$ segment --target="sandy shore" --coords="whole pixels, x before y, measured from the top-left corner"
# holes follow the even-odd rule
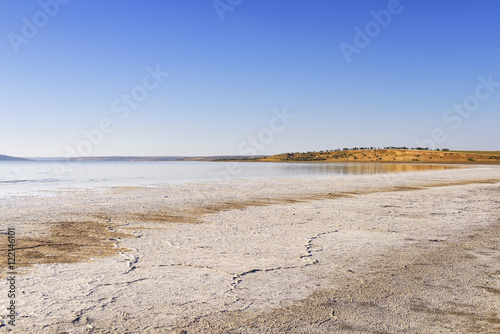
[[[147,188],[119,187],[83,191],[71,189],[49,192],[43,196],[0,198],[0,225],[3,234],[10,225],[16,228],[19,274],[16,279],[18,317],[15,328],[7,325],[6,311],[0,311],[1,331],[20,333],[407,333],[499,333],[500,326],[500,166],[475,166],[461,169],[362,176],[349,175],[326,177],[234,181],[221,184],[203,184],[165,185]],[[0,288],[0,303],[7,305],[7,283]],[[1,247],[5,254],[7,241],[4,236]],[[2,275],[6,275],[5,262],[2,258]]]

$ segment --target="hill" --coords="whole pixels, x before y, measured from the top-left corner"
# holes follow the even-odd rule
[[[500,152],[487,152],[475,151],[471,152],[453,151],[441,151],[402,149],[364,149],[362,150],[344,150],[311,152],[301,153],[286,153],[272,156],[260,159],[257,161],[279,162],[277,161],[288,162],[294,161],[301,162],[378,162],[407,163],[470,163],[493,164],[500,164]]]
[[[146,156],[103,156],[101,157],[88,157],[68,158],[70,159],[63,158],[59,158],[56,160],[65,161],[91,162],[104,161],[207,161],[232,160],[253,158],[255,157],[243,156],[203,156],[197,157],[175,156],[154,156],[150,157]],[[265,156],[256,156],[260,158]]]
[[[0,155],[0,161],[28,161],[28,159],[20,158],[4,155]]]

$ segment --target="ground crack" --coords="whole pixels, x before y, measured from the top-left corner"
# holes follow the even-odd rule
[[[306,258],[311,258],[313,254],[313,253],[323,251],[324,249],[322,248],[318,250],[313,250],[313,242],[318,239],[322,237],[321,236],[330,234],[338,232],[338,230],[332,230],[334,231],[330,231],[319,233],[312,237],[306,239],[308,240],[305,246],[306,248],[306,255],[304,255],[300,257],[301,259]],[[317,260],[314,261],[318,262]]]
[[[190,267],[192,268],[205,270],[222,274],[227,275],[233,276],[234,274],[212,268],[208,266],[200,266],[183,263],[176,263],[178,264],[173,264],[163,265],[161,264],[157,266],[162,267]]]
[[[104,286],[119,285],[125,284],[126,285],[142,281],[147,280],[147,278],[140,278],[135,280],[123,282],[110,283],[106,283],[97,285],[94,289],[100,287]]]
[[[128,269],[122,274],[127,274],[137,268],[135,265],[138,262],[139,258],[138,256],[128,255],[125,254],[121,252],[118,253],[123,256],[128,263]]]

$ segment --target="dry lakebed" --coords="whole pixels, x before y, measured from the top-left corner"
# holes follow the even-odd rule
[[[463,166],[453,169],[367,175],[349,175],[243,180],[216,183],[168,184],[144,187],[104,187],[92,189],[59,189],[32,195],[0,198],[2,249],[0,332],[25,333],[500,333],[500,166]],[[8,326],[7,237],[8,227],[14,227],[16,236],[16,326]]]

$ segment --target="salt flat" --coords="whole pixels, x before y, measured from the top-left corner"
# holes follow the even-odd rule
[[[467,168],[409,173],[234,181],[222,183],[164,185],[153,187],[116,187],[82,191],[68,189],[50,192],[50,196],[13,197],[0,199],[2,231],[14,224],[19,238],[24,274],[18,276],[18,317],[15,329],[2,318],[3,330],[22,333],[326,333],[388,332],[493,333],[500,330],[500,252],[498,247],[500,210],[500,168],[496,166],[472,166]],[[0,301],[6,302],[6,286],[1,286]]]

